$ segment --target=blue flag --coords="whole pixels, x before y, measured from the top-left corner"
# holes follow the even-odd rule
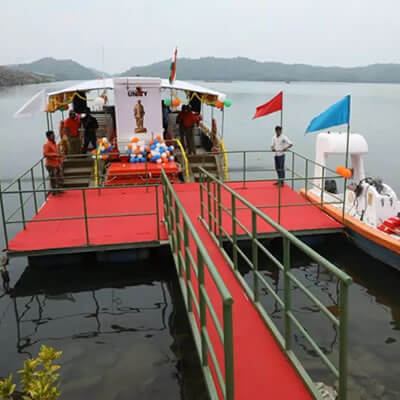
[[[350,119],[350,94],[338,102],[334,104],[311,121],[306,131],[306,133],[317,131],[329,128],[335,126],[344,124],[348,124]]]

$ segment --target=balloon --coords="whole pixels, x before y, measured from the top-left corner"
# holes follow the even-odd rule
[[[224,94],[220,94],[218,97],[218,101],[224,103],[226,99],[226,95]]]
[[[173,147],[172,145],[168,147],[168,150],[171,152],[175,151],[174,150],[174,145]]]
[[[225,104],[219,101],[218,100],[215,104],[215,105],[218,109],[222,109],[224,105]]]
[[[171,103],[171,99],[170,98],[166,98],[165,100],[164,98],[164,104],[168,107],[170,107]]]
[[[156,140],[161,141],[161,135],[160,137],[159,135],[155,137]]]
[[[133,137],[131,140],[131,142],[135,143],[139,142],[139,138],[137,137]]]
[[[156,161],[159,165],[161,163],[161,159],[157,159]]]
[[[179,98],[174,98],[172,101],[172,103],[173,107],[177,107],[179,106],[181,102]]]
[[[225,99],[224,105],[229,108],[232,104],[232,101],[227,99],[226,101]]]
[[[61,111],[64,111],[65,110],[64,106],[62,106],[58,109]]]

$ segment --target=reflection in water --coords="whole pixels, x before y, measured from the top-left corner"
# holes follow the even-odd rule
[[[16,371],[26,357],[35,356],[41,344],[50,345],[63,351],[62,364],[62,379],[63,399],[82,399],[86,398],[107,399],[166,399],[206,399],[207,395],[187,319],[173,268],[164,254],[164,258],[155,256],[148,260],[130,265],[103,265],[42,268],[27,267],[14,286],[0,300],[0,343],[7,348],[7,360],[0,358],[0,376]],[[16,326],[13,336],[11,326]]]
[[[317,251],[352,276],[354,283],[351,287],[349,297],[349,393],[349,399],[400,399],[400,383],[397,378],[400,373],[400,331],[400,274],[366,255],[341,236],[336,236],[314,246]],[[291,290],[293,312],[307,330],[316,341],[325,355],[337,365],[339,331],[309,300],[296,286],[292,285]],[[292,272],[300,282],[328,308],[334,315],[338,316],[339,282],[321,267],[292,248]],[[336,381],[319,360],[318,356],[301,333],[293,328],[293,341],[297,355],[313,378],[333,385]],[[283,277],[278,268],[259,251],[259,267],[265,279],[279,296],[283,299]],[[265,290],[261,290],[260,300],[279,329],[283,332],[283,313],[279,303]],[[253,275],[244,261],[240,266],[240,271],[251,287],[253,283]],[[269,248],[278,259],[282,259],[281,242],[277,240],[269,243]],[[251,258],[251,248],[243,244],[243,250]]]

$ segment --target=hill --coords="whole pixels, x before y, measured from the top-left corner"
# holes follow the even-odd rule
[[[30,72],[20,71],[10,68],[4,66],[0,66],[0,87],[21,85],[28,84],[33,84],[47,82],[54,80],[47,76],[40,75],[36,74]]]
[[[207,58],[191,59],[183,58],[178,60],[177,75],[180,80],[213,80],[232,81],[236,80],[259,81],[309,81],[332,82],[362,82],[385,83],[400,83],[400,64],[376,64],[367,66],[350,68],[313,66],[302,64],[287,64],[276,62],[260,62],[242,57],[228,58],[205,57]],[[133,67],[120,75],[127,76],[159,76],[167,79],[169,72],[170,60],[163,61],[144,66]]]
[[[71,80],[85,80],[96,79],[102,76],[102,73],[86,67],[72,60],[59,60],[52,58],[43,58],[34,62],[25,64],[14,65],[13,68],[24,71],[47,75],[53,77],[56,81]]]

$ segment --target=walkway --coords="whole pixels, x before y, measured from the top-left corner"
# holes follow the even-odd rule
[[[247,297],[243,289],[217,246],[199,219],[200,211],[199,201],[193,201],[193,197],[198,193],[198,184],[186,184],[184,185],[175,185],[174,187],[204,245],[217,268],[223,281],[233,298],[234,369],[235,399],[245,400],[250,399],[285,399],[296,400],[313,398],[300,377],[296,373],[292,365],[288,360],[260,316],[258,312]],[[216,351],[220,366],[223,371],[223,350],[215,330],[211,330],[210,334],[211,340]],[[220,297],[217,290],[208,283],[207,291],[216,310],[221,311]],[[219,318],[221,321],[221,314],[217,312]]]

